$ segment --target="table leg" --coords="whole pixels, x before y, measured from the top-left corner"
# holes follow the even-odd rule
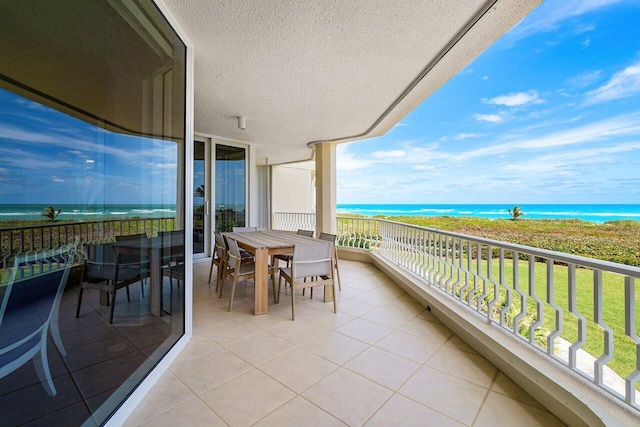
[[[100,291],[100,305],[103,306],[109,306],[110,302],[109,293],[108,291]]]
[[[150,310],[152,315],[160,317],[161,315],[161,301],[162,285],[161,256],[161,249],[152,249],[150,256]]]
[[[255,256],[255,303],[254,313],[255,315],[268,313],[268,249],[256,249]]]

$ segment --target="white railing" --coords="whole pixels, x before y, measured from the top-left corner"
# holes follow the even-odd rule
[[[175,217],[164,217],[162,218],[135,218],[69,222],[52,222],[40,225],[18,226],[0,229],[0,269],[8,268],[12,264],[14,255],[31,253],[44,250],[57,248],[73,243],[91,243],[95,244],[113,241],[116,236],[144,233],[152,235],[160,231],[171,231],[175,229]]]
[[[316,224],[316,220],[315,213],[301,213],[275,212],[273,218],[273,222],[272,229],[278,230],[295,231],[299,229],[306,230],[315,230]]]
[[[640,398],[636,398],[640,371],[640,340],[638,336],[640,295],[636,296],[636,285],[640,280],[640,268],[466,235],[409,225],[381,219],[337,218],[339,245],[361,247],[372,250],[422,279],[426,285],[437,289],[529,345],[576,372],[633,407],[640,409]]]
[[[379,220],[370,218],[337,217],[337,233],[338,237],[337,241],[338,245],[342,246],[362,248],[377,251],[382,243],[380,231],[380,224]]]

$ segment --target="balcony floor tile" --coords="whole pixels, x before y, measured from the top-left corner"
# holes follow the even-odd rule
[[[268,314],[253,317],[253,282],[238,287],[232,313],[227,312],[229,289],[228,283],[221,299],[207,283],[209,263],[200,262],[194,265],[194,337],[163,377],[127,421],[126,426],[201,425],[315,426],[365,425],[370,426],[461,426],[500,425],[507,420],[527,425],[562,425],[560,421],[481,356],[374,266],[340,259],[343,292],[336,290],[339,313],[333,314],[333,303],[324,303],[322,288],[316,288],[313,296],[296,293],[296,322],[291,321],[291,291],[282,287],[279,304],[274,304],[270,293]]]

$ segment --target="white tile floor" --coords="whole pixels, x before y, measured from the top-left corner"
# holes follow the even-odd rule
[[[342,290],[338,296],[338,313],[334,315],[332,303],[323,303],[321,288],[315,289],[314,297],[296,295],[296,322],[291,321],[290,291],[281,295],[280,304],[274,304],[271,296],[268,315],[253,316],[253,288],[251,283],[238,285],[232,313],[227,312],[228,288],[221,300],[206,282],[209,263],[194,264],[194,337],[158,383],[127,421],[126,426],[224,426],[343,426],[494,426],[554,426],[563,424],[453,333],[374,266],[342,260],[341,265]]]

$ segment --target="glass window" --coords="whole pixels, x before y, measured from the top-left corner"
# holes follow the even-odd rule
[[[246,186],[246,158],[245,149],[236,147],[221,145],[216,145],[215,177],[216,225],[216,231],[231,231],[233,227],[241,227],[245,226],[245,210],[246,206],[245,202]]]
[[[15,1],[0,2],[0,305],[0,426],[11,426],[34,422],[55,425],[79,425],[86,421],[104,423],[184,332],[184,275],[184,173],[186,48],[151,1],[121,0],[99,1]]]

